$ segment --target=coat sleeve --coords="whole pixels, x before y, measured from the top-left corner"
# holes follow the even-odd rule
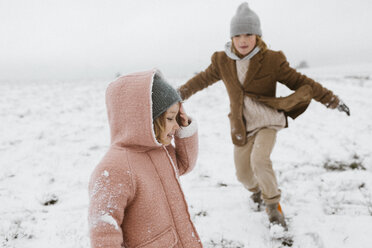
[[[103,247],[108,248],[120,248],[124,246],[122,225],[124,217],[125,208],[131,200],[133,195],[133,184],[130,170],[120,170],[114,167],[100,167],[98,166],[91,176],[89,187],[89,195],[90,199],[89,206],[89,227],[91,246],[93,248]]]
[[[198,142],[197,123],[193,119],[189,126],[185,127],[181,127],[177,132],[175,136],[175,147],[171,146],[171,145],[167,147],[168,151],[176,162],[176,163],[180,176],[189,172],[195,167],[197,159],[198,151]]]
[[[217,52],[216,52],[212,55],[211,62],[211,63],[207,69],[199,73],[189,80],[183,85],[181,85],[178,89],[182,99],[185,100],[197,92],[207,87],[220,80],[222,80],[221,79],[217,65],[216,61],[217,57]]]
[[[302,86],[306,84],[311,86],[313,93],[313,99],[322,103],[322,104],[326,104],[330,102],[333,96],[333,92],[325,88],[320,84],[302,74],[298,72],[290,66],[284,54],[280,50],[279,55],[279,64],[277,74],[278,81],[282,83],[292,90],[296,90]]]

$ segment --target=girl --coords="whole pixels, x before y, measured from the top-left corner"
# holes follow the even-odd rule
[[[89,188],[90,199],[89,212],[90,235],[92,247],[118,248],[122,247],[131,248],[141,248],[178,247],[190,248],[203,247],[193,224],[190,219],[188,208],[179,181],[179,176],[192,170],[196,162],[198,143],[196,123],[187,116],[180,103],[181,99],[177,92],[167,83],[158,71],[153,70],[120,77],[108,86],[106,94],[106,102],[111,133],[111,145],[107,153],[92,173]],[[175,147],[170,143],[175,137]]]
[[[225,51],[213,53],[211,60],[211,65],[204,71],[195,76],[179,88],[182,99],[186,99],[197,92],[220,80],[224,82],[230,101],[230,111],[229,115],[231,128],[231,135],[234,146],[234,159],[237,178],[252,194],[251,199],[260,206],[263,197],[269,218],[271,223],[279,223],[286,228],[286,223],[279,203],[281,195],[272,166],[270,155],[275,143],[277,131],[287,126],[287,117],[295,118],[305,111],[312,98],[332,109],[336,108],[339,103],[338,97],[315,81],[297,72],[290,67],[283,53],[269,50],[261,38],[262,34],[258,16],[249,8],[247,3],[242,3],[231,21],[230,30],[230,36],[233,42],[228,42],[225,47]],[[275,98],[277,81],[296,91],[290,96],[282,98]]]

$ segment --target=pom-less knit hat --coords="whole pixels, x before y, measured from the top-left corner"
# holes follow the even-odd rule
[[[255,12],[250,9],[247,2],[243,2],[245,3],[240,4],[235,15],[232,19],[230,25],[230,37],[233,37],[237,35],[244,34],[253,34],[257,35],[262,36],[262,30],[261,32],[260,22],[259,18]]]
[[[155,120],[170,107],[174,104],[181,101],[181,98],[177,92],[172,86],[168,84],[162,76],[157,73],[154,76],[153,84],[152,89],[152,100],[153,120]]]

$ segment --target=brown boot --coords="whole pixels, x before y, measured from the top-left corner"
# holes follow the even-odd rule
[[[272,204],[267,204],[266,210],[269,218],[270,223],[275,224],[279,224],[286,229],[287,227],[285,220],[284,215],[282,211],[281,207],[279,203],[276,203]]]
[[[258,204],[260,207],[262,203],[261,190],[260,190],[257,192],[252,194],[250,197],[254,203]]]

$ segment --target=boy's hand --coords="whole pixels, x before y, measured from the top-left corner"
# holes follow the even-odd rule
[[[345,112],[349,117],[350,115],[350,110],[348,106],[342,101],[340,101],[338,106],[337,107],[338,110],[342,112]]]
[[[177,117],[178,117],[178,124],[183,127],[185,127],[189,125],[190,123],[189,124],[189,119],[183,107],[182,103],[180,103],[180,108],[179,113]]]

